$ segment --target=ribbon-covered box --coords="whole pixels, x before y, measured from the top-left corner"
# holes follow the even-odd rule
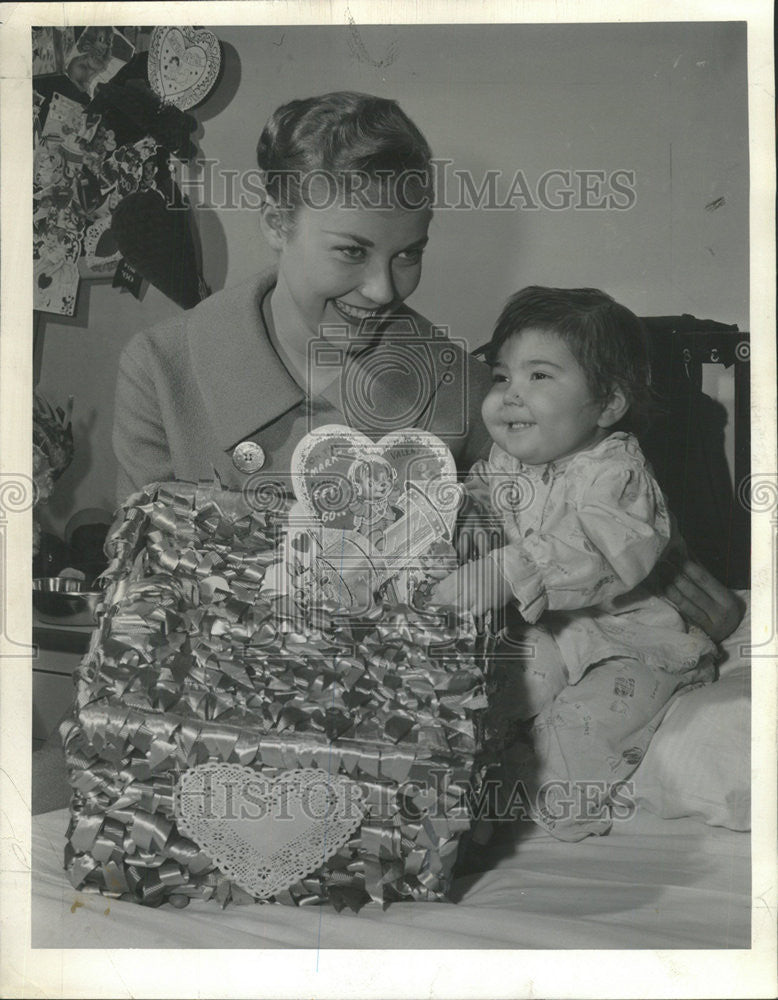
[[[75,716],[63,733],[73,795],[65,864],[73,887],[156,906],[165,900],[182,907],[193,897],[246,903],[261,900],[300,904],[328,900],[336,906],[445,898],[461,834],[469,827],[468,803],[475,753],[474,726],[485,703],[478,637],[472,617],[385,602],[355,619],[323,605],[305,610],[263,588],[268,568],[277,566],[288,509],[264,510],[248,496],[208,484],[167,483],[129,497],[106,543],[111,560],[101,622],[78,671]]]

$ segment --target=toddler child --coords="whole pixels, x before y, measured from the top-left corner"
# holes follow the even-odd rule
[[[525,622],[518,639],[502,638],[496,650],[488,726],[502,738],[501,794],[503,809],[519,806],[519,790],[533,819],[561,840],[575,840],[610,829],[612,793],[636,769],[674,693],[684,687],[713,679],[716,647],[701,631],[687,625],[674,607],[644,584],[671,539],[671,521],[664,497],[631,431],[640,425],[650,405],[650,370],[642,327],[637,317],[600,290],[527,287],[509,300],[485,351],[494,379],[481,408],[484,422],[493,440],[489,458],[473,465],[466,488],[477,509],[501,522],[505,542],[438,583],[433,599],[482,613],[509,605]]]

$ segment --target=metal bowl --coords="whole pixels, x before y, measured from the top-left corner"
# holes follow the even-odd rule
[[[65,625],[94,625],[97,620],[97,609],[103,598],[102,592],[86,591],[83,582],[72,578],[51,577],[33,579],[33,605],[40,620],[44,622]]]

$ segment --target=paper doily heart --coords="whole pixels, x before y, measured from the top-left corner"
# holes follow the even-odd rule
[[[199,847],[223,873],[255,897],[265,899],[275,895],[316,870],[345,844],[363,821],[365,808],[361,787],[350,779],[318,769],[298,769],[285,772],[273,781],[250,768],[224,763],[210,763],[194,767],[180,776],[176,791],[176,819],[179,830]]]
[[[122,255],[114,235],[111,231],[111,216],[104,216],[99,218],[86,230],[83,241],[85,263],[91,273],[98,275],[114,271]]]
[[[151,35],[148,59],[148,75],[150,85],[162,100],[172,104],[182,110],[186,110],[202,102],[213,88],[217,80],[221,64],[221,48],[218,40],[212,32],[188,26],[165,26],[155,28]]]
[[[391,507],[399,502],[409,483],[424,492],[444,522],[450,536],[461,497],[456,481],[456,467],[452,454],[444,442],[429,432],[413,428],[394,431],[374,443],[365,434],[343,425],[327,425],[308,433],[298,444],[291,459],[292,481],[296,497],[305,513],[325,528],[350,531],[360,529],[360,521],[370,516],[369,507]],[[368,479],[370,496],[365,489]]]

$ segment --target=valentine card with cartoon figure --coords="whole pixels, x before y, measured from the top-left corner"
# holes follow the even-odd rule
[[[392,432],[377,442],[344,425],[327,425],[311,432],[298,443],[291,461],[292,482],[297,502],[291,510],[285,548],[283,589],[299,603],[310,604],[322,599],[349,613],[367,611],[382,595],[395,602],[411,604],[415,591],[426,577],[425,558],[442,543],[450,543],[463,492],[456,480],[456,467],[450,450],[438,437],[424,430],[408,429]]]

